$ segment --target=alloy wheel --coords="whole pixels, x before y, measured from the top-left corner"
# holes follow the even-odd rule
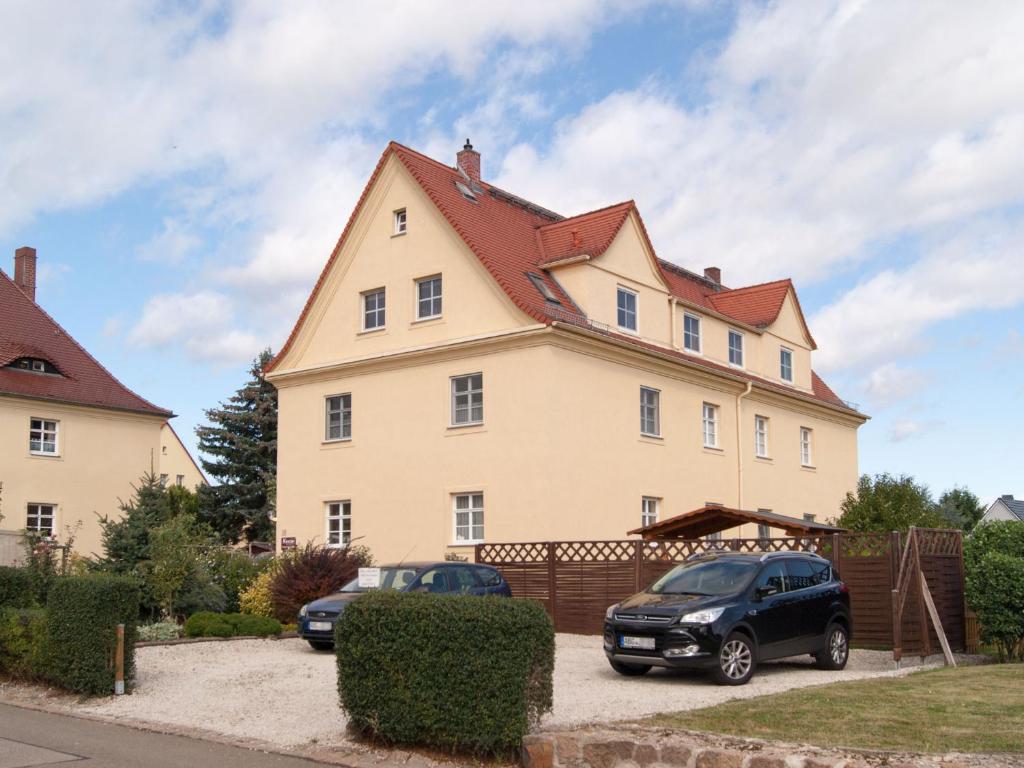
[[[843,630],[838,629],[832,632],[830,640],[830,654],[833,662],[838,665],[844,664],[848,651],[846,634]]]
[[[720,662],[722,670],[727,677],[734,680],[742,679],[750,670],[752,662],[752,655],[750,647],[741,640],[731,640],[724,645],[720,654]]]

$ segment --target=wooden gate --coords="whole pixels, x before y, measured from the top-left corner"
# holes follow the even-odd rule
[[[557,632],[601,634],[605,609],[646,587],[677,564],[697,555],[718,551],[757,552],[780,551],[810,551],[830,559],[850,591],[855,643],[861,647],[893,648],[893,591],[897,585],[902,545],[900,534],[845,533],[793,538],[713,540],[624,540],[477,544],[475,561],[499,567],[515,596],[539,600],[552,617]],[[921,542],[921,566],[936,597],[935,601],[953,649],[964,648],[963,576],[961,536],[958,531],[938,531]],[[909,653],[923,652],[930,647],[922,641],[921,614],[912,594],[901,621],[903,650]]]

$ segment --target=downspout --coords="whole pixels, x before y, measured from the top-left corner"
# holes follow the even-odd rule
[[[677,302],[674,296],[669,296],[670,318],[670,344],[673,349],[678,349],[676,342],[675,310]]]
[[[745,390],[737,395],[736,402],[736,425],[737,447],[737,509],[743,509],[743,486],[742,433],[741,402],[752,390],[752,382],[748,380]]]

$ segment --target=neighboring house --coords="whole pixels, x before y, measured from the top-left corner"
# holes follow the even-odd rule
[[[480,156],[467,142],[454,169],[393,142],[386,148],[287,342],[266,372],[279,391],[277,535],[341,546],[358,538],[381,561],[471,553],[473,543],[624,538],[628,530],[715,502],[732,507],[830,519],[857,480],[857,429],[867,418],[838,398],[812,370],[814,342],[789,279],[729,290],[717,268],[697,275],[657,257],[635,204],[630,201],[567,219],[480,180]]]
[[[187,488],[194,491],[199,485],[208,485],[208,481],[201,469],[169,422],[165,422],[162,427],[160,437],[159,479],[167,485],[175,485]]]
[[[203,481],[197,469],[180,455],[186,453],[176,438],[164,440],[165,426],[172,413],[151,403],[126,388],[35,302],[36,252],[31,248],[17,249],[13,279],[0,270],[0,436],[0,479],[2,483],[0,535],[0,561],[7,562],[20,555],[19,532],[28,529],[64,540],[67,530],[79,527],[75,536],[75,549],[85,554],[102,553],[98,515],[118,516],[119,502],[133,496],[133,486],[145,472],[183,476],[184,485]],[[162,444],[168,446],[165,466]]]
[[[1020,500],[1016,500],[1012,494],[1008,494],[1001,496],[992,503],[979,522],[1006,521],[1017,521],[1024,522],[1024,499]]]

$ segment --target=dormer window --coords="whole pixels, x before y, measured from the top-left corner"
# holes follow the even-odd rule
[[[637,329],[637,313],[638,295],[636,292],[624,287],[619,286],[617,290],[617,323],[619,328],[625,330],[636,333]]]
[[[407,230],[407,213],[405,208],[394,211],[394,235],[400,235],[405,234]]]
[[[60,375],[60,371],[50,362],[41,358],[22,357],[15,360],[6,367],[10,368],[37,373],[44,373],[56,375]]]
[[[728,358],[731,365],[742,368],[744,364],[743,357],[744,357],[743,346],[743,334],[734,330],[729,330],[728,339]]]
[[[792,350],[781,346],[780,351],[780,376],[782,380],[792,383],[793,379],[793,359]]]

